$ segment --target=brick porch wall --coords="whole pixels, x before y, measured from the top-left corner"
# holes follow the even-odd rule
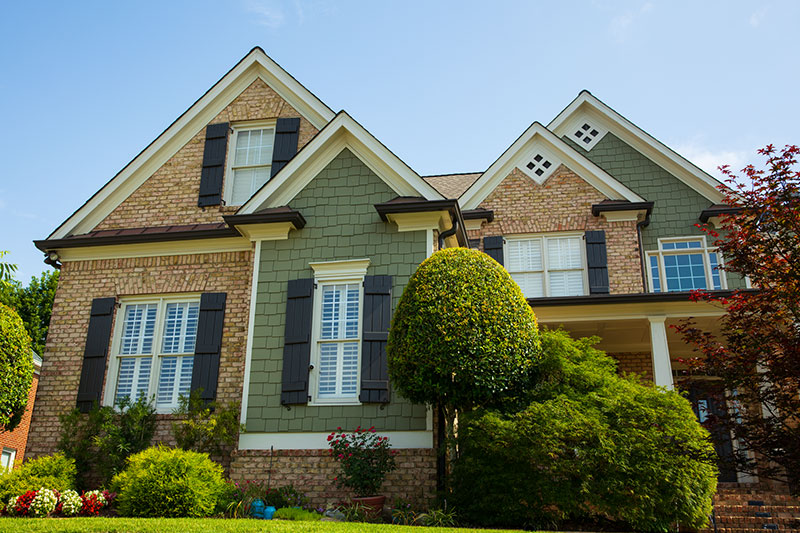
[[[608,355],[618,361],[618,373],[637,373],[647,380],[652,382],[653,378],[652,358],[650,352],[628,352],[624,353],[608,353]]]
[[[92,299],[102,297],[180,293],[227,292],[217,399],[224,403],[241,400],[247,328],[249,317],[250,285],[252,273],[252,251],[206,254],[69,262],[63,265],[55,298],[28,444],[28,454],[32,456],[46,455],[55,452],[61,429],[57,416],[75,407]],[[171,415],[160,415],[154,441],[171,442]]]
[[[596,230],[605,230],[610,291],[614,294],[643,292],[643,287],[636,221],[607,223],[604,218],[592,216],[591,205],[604,200],[605,196],[562,164],[541,186],[516,168],[495,189],[479,206],[494,211],[494,221],[468,233],[470,240],[495,235],[508,236],[518,234]]]
[[[15,460],[16,465],[24,460],[31,422],[32,411],[36,396],[39,379],[39,373],[35,371],[28,395],[28,400],[26,408],[20,423],[14,431],[10,432],[0,432],[0,449],[5,448],[13,449],[16,453]]]

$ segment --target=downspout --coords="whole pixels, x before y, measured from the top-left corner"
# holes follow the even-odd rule
[[[645,253],[643,249],[642,228],[649,226],[651,213],[649,209],[643,221],[637,222],[637,236],[640,255],[640,262],[643,288],[643,292],[647,292],[647,279],[646,270],[647,266],[645,260]]]
[[[452,224],[450,229],[440,232],[438,237],[439,249],[440,250],[444,249],[444,244],[446,239],[456,234],[458,226],[458,221],[457,217],[452,220]]]

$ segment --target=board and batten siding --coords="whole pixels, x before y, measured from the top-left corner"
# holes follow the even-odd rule
[[[393,199],[397,195],[349,150],[345,149],[288,204],[301,212],[307,221],[305,228],[291,233],[288,240],[264,241],[261,246],[246,424],[246,432],[328,432],[340,427],[351,430],[374,425],[379,432],[425,430],[427,412],[424,406],[411,404],[392,389],[390,403],[353,406],[323,406],[291,405],[289,409],[281,405],[281,383],[287,287],[288,280],[314,277],[309,262],[370,258],[367,276],[386,275],[393,277],[392,301],[394,309],[410,276],[427,255],[426,231],[398,232],[396,226],[381,221],[373,205]]]
[[[706,198],[610,132],[588,152],[566,135],[563,140],[626,186],[647,200],[655,202],[650,223],[642,232],[643,247],[645,251],[658,250],[658,238],[693,236],[703,236],[702,232],[694,226],[699,220],[700,213],[711,205],[711,201]],[[727,273],[728,289],[738,289],[746,287],[744,282],[738,275]]]

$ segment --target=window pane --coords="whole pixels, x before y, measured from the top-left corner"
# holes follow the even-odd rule
[[[140,396],[148,394],[151,366],[152,362],[150,358],[140,357],[123,357],[120,361],[115,402],[126,397],[134,400]]]
[[[716,290],[721,290],[722,287],[721,282],[721,276],[718,266],[719,268],[718,254],[714,252],[709,253],[709,258],[712,275],[713,288]]]
[[[320,345],[320,361],[319,376],[318,395],[321,397],[329,397],[336,395],[336,382],[338,351],[340,345],[336,343],[324,343]]]
[[[507,248],[509,253],[508,264],[509,271],[541,271],[543,268],[541,243],[541,239],[531,239],[529,240],[512,240],[508,241]]]
[[[578,237],[567,237],[565,238],[547,238],[548,262],[548,270],[555,269],[582,269],[581,248],[581,239]]]
[[[543,279],[543,275],[540,271],[539,273],[512,273],[511,275],[512,279],[517,282],[526,298],[544,297]]]
[[[650,265],[651,273],[653,284],[653,292],[661,292],[661,286],[659,274],[658,263],[658,256],[652,255],[650,258]]]
[[[242,205],[250,198],[253,185],[253,181],[255,174],[255,169],[236,169],[233,173],[233,180],[231,196],[231,205]]]
[[[358,337],[358,322],[360,314],[359,311],[359,288],[357,284],[346,285],[347,300],[346,305],[345,330],[344,337],[350,339]]]
[[[574,296],[584,294],[583,281],[583,275],[582,270],[575,270],[571,271],[558,271],[549,273],[550,291],[550,296]]]
[[[239,166],[264,165],[271,164],[274,137],[272,129],[257,130],[241,131],[237,133],[236,146],[236,151],[234,161],[234,166]]]
[[[322,292],[321,333],[321,338],[326,340],[339,338],[339,327],[342,292],[333,285],[325,285]]]
[[[358,388],[357,380],[358,374],[358,343],[352,342],[342,344],[343,360],[342,365],[341,394],[345,396],[356,396]]]
[[[682,254],[680,255],[664,255],[664,262],[667,291],[686,291],[696,289],[706,289],[705,269],[702,254]]]
[[[357,338],[358,334],[360,287],[356,284],[348,285],[323,285],[322,302],[322,310],[321,339],[325,340]]]
[[[162,348],[162,353],[168,354],[179,353],[191,353],[194,351],[199,313],[199,303],[195,302],[183,302],[181,303],[171,303],[167,304],[166,308]]]
[[[193,356],[171,356],[161,358],[161,365],[157,398],[157,406],[177,406],[179,395],[187,395],[190,391],[193,360]]]
[[[125,314],[122,329],[122,334],[120,348],[120,354],[124,355],[145,354],[152,354],[153,337],[155,329],[155,324],[157,308],[157,304],[138,304],[136,305],[127,305],[125,309]]]

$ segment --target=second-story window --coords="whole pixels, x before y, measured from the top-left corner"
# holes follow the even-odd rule
[[[532,298],[550,296],[573,296],[586,294],[586,275],[583,239],[581,234],[561,234],[512,238],[506,238],[506,261],[508,270],[512,277],[520,286],[526,298]]]
[[[259,189],[270,179],[274,139],[274,126],[246,129],[236,127],[232,147],[229,155],[230,169],[225,189],[226,201],[227,205],[242,205]]]
[[[725,277],[721,275],[719,268],[721,261],[719,253],[716,248],[707,247],[705,237],[693,238],[659,239],[659,251],[648,252],[648,269],[651,292],[665,292],[688,291],[696,289],[709,289],[718,290],[726,288]]]

